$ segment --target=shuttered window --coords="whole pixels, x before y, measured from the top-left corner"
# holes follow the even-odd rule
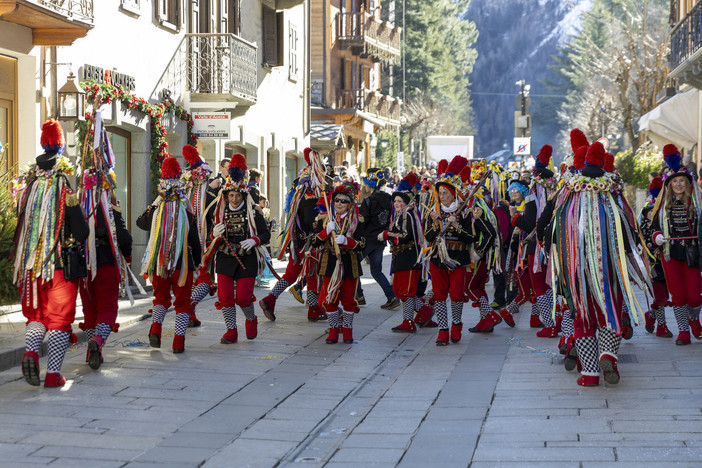
[[[282,54],[284,48],[281,43],[283,35],[282,30],[283,25],[282,18],[282,13],[278,13],[273,9],[266,6],[262,7],[263,12],[262,16],[263,26],[263,65],[267,68],[283,65]]]
[[[289,62],[288,66],[289,68],[289,79],[295,82],[298,78],[298,34],[297,27],[291,23],[289,25],[289,54],[288,52]]]

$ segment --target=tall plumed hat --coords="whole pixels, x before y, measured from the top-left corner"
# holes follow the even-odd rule
[[[439,187],[443,186],[449,190],[455,197],[458,194],[462,195],[461,188],[463,184],[463,180],[461,178],[461,171],[468,165],[468,160],[460,155],[456,155],[450,162],[443,160],[439,163],[437,173],[437,178],[434,189],[438,191]]]
[[[228,191],[233,190],[243,192],[249,192],[247,177],[247,165],[245,156],[239,153],[235,153],[231,158],[227,170],[228,174],[222,190]]]
[[[589,145],[587,138],[581,130],[576,128],[570,132],[570,137],[571,147],[574,154],[577,149],[583,147],[588,147]]]
[[[409,203],[412,198],[412,189],[417,185],[418,181],[417,175],[413,173],[409,173],[398,183],[397,187],[392,196],[393,200],[398,196],[402,198],[406,204]]]
[[[196,168],[202,165],[205,161],[200,155],[195,147],[187,143],[182,150],[183,158],[187,164],[187,168],[191,170]]]
[[[663,176],[663,181],[666,186],[672,178],[682,175],[686,176],[692,182],[692,175],[686,167],[682,165],[682,158],[678,149],[674,144],[666,144],[663,149],[663,158],[670,171]]]
[[[306,147],[303,152],[305,162],[308,167],[311,163],[311,159],[312,155],[316,156],[320,156],[318,152],[309,147]]]
[[[161,179],[167,180],[178,179],[182,176],[182,169],[178,161],[175,157],[169,156],[163,160],[161,167]]]
[[[615,167],[614,162],[615,158],[613,154],[609,152],[605,152],[604,165],[604,170],[607,172],[615,172]]]
[[[40,144],[46,153],[62,153],[65,146],[65,140],[63,131],[60,123],[52,119],[45,122],[42,126]]]
[[[362,179],[365,184],[372,189],[380,189],[387,183],[387,179],[385,173],[382,169],[378,168],[369,168],[366,172],[366,176]]]
[[[648,194],[655,200],[660,192],[663,186],[663,181],[662,177],[658,176],[654,177],[649,186],[648,190]]]
[[[554,174],[548,167],[551,159],[552,153],[552,145],[545,144],[540,150],[536,159],[534,170],[537,176],[543,179],[548,179],[553,178]]]
[[[572,169],[570,170],[581,170],[585,165],[585,158],[589,144],[587,139],[583,132],[580,129],[576,128],[571,131],[570,136],[571,149],[573,150],[573,155],[566,158],[566,166]]]
[[[603,168],[605,161],[605,149],[601,142],[597,141],[590,145],[587,151],[585,159],[585,166],[581,172],[583,176],[592,178],[601,177],[605,172]]]

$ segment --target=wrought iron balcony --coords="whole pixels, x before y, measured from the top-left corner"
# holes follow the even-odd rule
[[[191,101],[234,101],[241,105],[254,105],[257,99],[257,46],[246,41],[232,34],[187,34],[185,38],[187,89],[191,94]]]
[[[669,58],[670,68],[673,71],[702,47],[702,2],[697,2],[685,17],[673,30],[670,37],[670,54]]]
[[[93,0],[0,0],[0,19],[32,29],[33,39],[33,45],[50,46],[61,46],[70,45],[77,39],[85,36],[93,26]]]
[[[401,29],[385,21],[379,21],[371,14],[364,12],[346,12],[337,14],[336,23],[337,39],[340,43],[341,48],[346,49],[351,48],[355,54],[370,57],[377,61],[391,61],[400,57],[401,49]]]
[[[371,117],[386,121],[386,123],[393,125],[399,125],[401,117],[401,99],[381,94],[379,91],[374,91],[363,89],[339,89],[337,93],[337,108],[356,109],[363,112]]]

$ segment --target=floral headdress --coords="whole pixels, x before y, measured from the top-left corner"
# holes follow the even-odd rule
[[[367,175],[362,179],[365,184],[372,189],[379,189],[383,187],[387,183],[387,179],[385,173],[382,169],[378,168],[369,168],[367,171]]]

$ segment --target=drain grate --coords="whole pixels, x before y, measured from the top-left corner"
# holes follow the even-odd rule
[[[619,363],[638,364],[638,360],[636,355],[634,354],[619,354],[617,357]]]

